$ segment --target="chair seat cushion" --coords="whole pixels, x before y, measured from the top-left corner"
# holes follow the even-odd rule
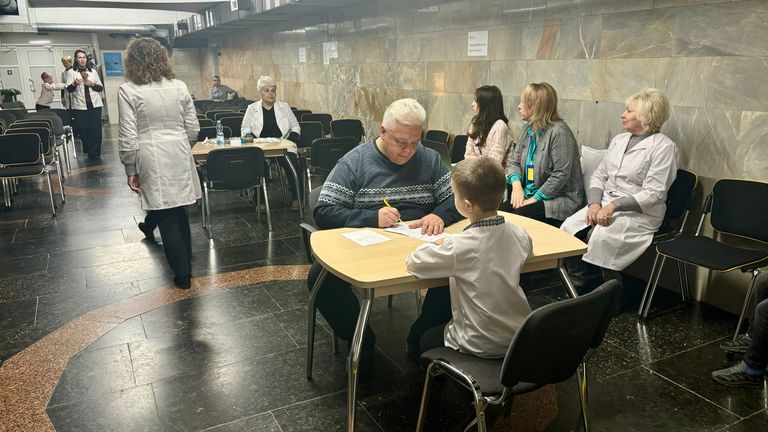
[[[28,176],[39,175],[42,173],[44,168],[38,164],[33,165],[26,165],[7,167],[0,168],[0,177],[7,177],[7,178]]]
[[[700,266],[721,271],[728,271],[743,267],[749,264],[762,261],[768,258],[768,254],[762,251],[737,247],[721,243],[711,238],[703,236],[681,237],[674,240],[659,243],[656,250],[662,255]]]

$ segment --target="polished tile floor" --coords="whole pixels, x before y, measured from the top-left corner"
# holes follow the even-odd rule
[[[116,151],[116,128],[105,128],[104,159],[96,163],[78,159],[66,183],[68,195],[56,218],[51,217],[43,183],[24,181],[11,209],[0,210],[0,430],[121,431],[345,431],[345,346],[334,356],[328,330],[319,327],[314,381],[304,379],[307,289],[303,278],[307,271],[297,214],[286,209],[276,184],[272,189],[275,229],[270,235],[249,204],[235,193],[219,192],[214,197],[214,239],[209,241],[201,228],[198,208],[191,209],[194,281],[191,291],[175,290],[160,246],[145,242],[135,223],[144,217],[137,198],[128,191]],[[765,389],[730,389],[713,384],[708,373],[729,363],[717,346],[733,329],[736,317],[705,305],[678,305],[673,311],[643,324],[634,317],[638,290],[628,288],[623,302],[627,311],[615,319],[605,341],[590,362],[592,427],[598,431],[768,431]],[[414,295],[399,295],[390,310],[384,301],[376,303],[371,321],[377,337],[376,375],[361,388],[358,431],[409,431],[414,427],[424,373],[407,361],[403,350],[405,335],[416,314]],[[511,414],[499,421],[494,430],[578,431],[578,401],[574,379],[517,399]],[[450,383],[439,381],[431,402],[427,431],[463,430],[471,415],[464,393]],[[533,274],[526,288],[533,307],[566,297],[553,272]]]

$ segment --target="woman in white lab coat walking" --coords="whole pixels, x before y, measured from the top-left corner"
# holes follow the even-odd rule
[[[645,89],[627,99],[625,111],[621,115],[622,126],[626,131],[613,138],[604,159],[591,177],[587,198],[588,205],[564,221],[561,229],[572,234],[589,231],[588,249],[582,261],[598,266],[602,270],[603,280],[614,279],[621,282],[621,272],[639,257],[651,243],[654,234],[661,225],[666,209],[666,193],[676,177],[678,162],[678,150],[676,144],[659,130],[669,117],[669,104],[665,95],[656,89]]]
[[[125,65],[128,81],[118,89],[119,127],[118,144],[121,161],[125,167],[129,188],[141,196],[142,206],[148,213],[148,218],[159,225],[165,255],[175,275],[174,282],[179,288],[189,288],[191,275],[191,238],[186,206],[194,203],[202,195],[190,144],[196,140],[199,127],[193,102],[186,85],[181,81],[174,79],[167,52],[158,41],[148,37],[132,40],[127,49]]]

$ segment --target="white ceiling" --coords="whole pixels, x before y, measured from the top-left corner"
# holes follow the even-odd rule
[[[101,0],[28,0],[29,8],[29,16],[32,23],[49,24],[94,25],[156,25],[171,24],[187,18],[194,13],[202,11],[218,4],[228,2],[228,0],[115,0],[108,1]]]

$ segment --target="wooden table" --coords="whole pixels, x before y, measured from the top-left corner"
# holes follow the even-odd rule
[[[361,307],[350,351],[348,383],[348,430],[354,432],[356,404],[356,388],[363,333],[368,321],[374,298],[422,289],[448,285],[448,279],[419,279],[408,273],[405,264],[405,258],[419,245],[424,242],[375,228],[366,228],[388,237],[390,241],[362,247],[341,235],[361,228],[340,228],[314,232],[310,239],[313,254],[323,268],[311,290],[308,311],[307,378],[311,380],[317,293],[328,272],[349,283],[361,292]],[[573,298],[578,295],[565,270],[564,258],[580,255],[586,252],[586,244],[569,234],[542,222],[516,215],[500,212],[508,220],[522,227],[532,238],[533,254],[526,262],[522,271],[529,272],[555,268]],[[444,229],[449,233],[459,233],[470,221],[464,220]]]
[[[296,147],[292,141],[283,139],[278,142],[268,143],[261,143],[257,142],[249,143],[243,143],[238,146],[231,146],[228,138],[223,146],[218,145],[214,142],[206,141],[196,143],[191,150],[195,161],[203,163],[206,161],[208,153],[213,150],[223,148],[252,147],[257,147],[261,148],[266,158],[275,158],[282,157],[287,161],[294,179],[296,180],[297,190],[301,190],[302,184],[297,172],[288,158],[287,154],[289,150]],[[303,200],[301,196],[297,197],[299,203],[300,217],[304,220],[304,211]]]

